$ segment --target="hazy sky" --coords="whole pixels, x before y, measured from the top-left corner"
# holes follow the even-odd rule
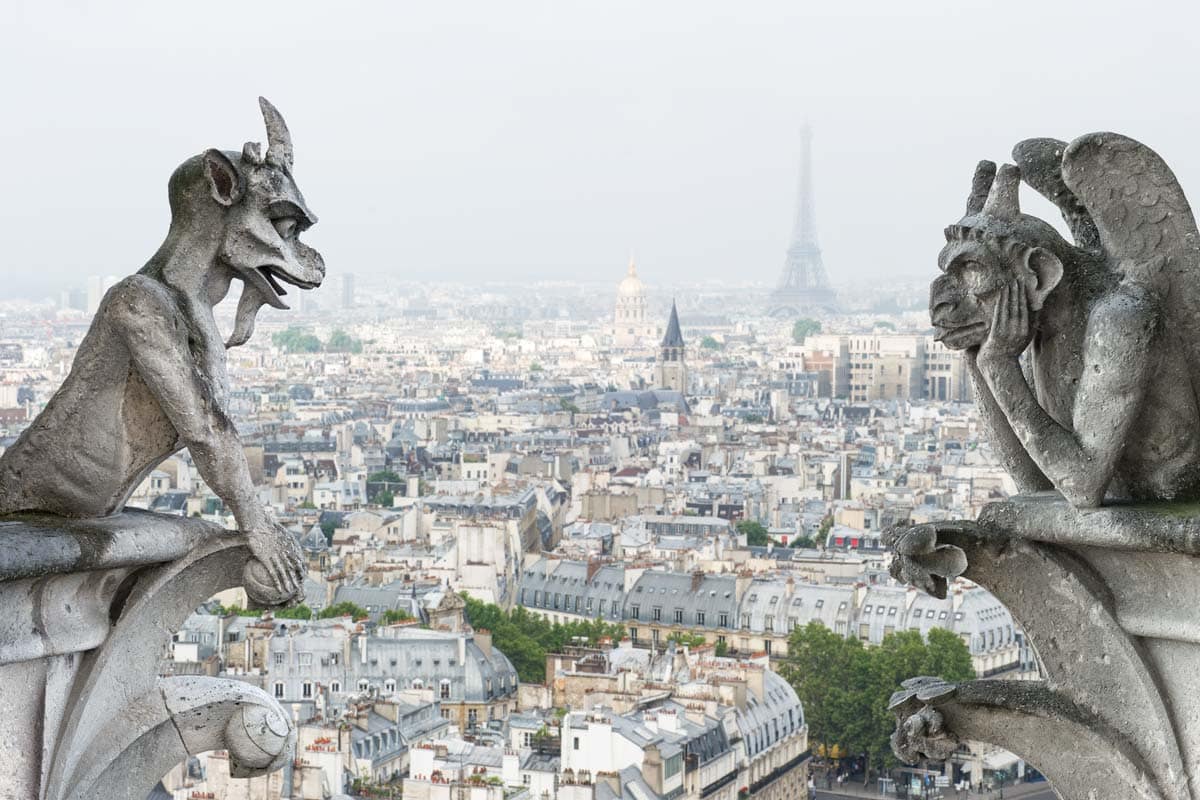
[[[323,251],[331,274],[343,270],[417,279],[620,278],[632,248],[647,282],[666,284],[711,278],[775,283],[792,223],[799,129],[806,118],[814,125],[818,228],[833,283],[932,273],[943,226],[958,219],[977,158],[1003,159],[1019,138],[1112,129],[1138,137],[1160,150],[1195,198],[1200,195],[1199,14],[1194,3],[940,2],[731,2],[304,2],[5,2],[0,22],[0,138],[5,160],[0,196],[0,249],[7,291],[38,294],[95,274],[134,272],[153,253],[166,229],[165,181],[177,163],[211,145],[231,150],[264,137],[255,97],[263,93],[283,111],[294,133],[297,182],[322,220],[305,238]]]

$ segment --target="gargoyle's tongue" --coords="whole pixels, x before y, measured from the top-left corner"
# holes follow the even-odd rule
[[[238,303],[235,315],[235,324],[234,329],[225,344],[226,348],[230,348],[242,345],[250,338],[253,332],[258,311],[269,302],[263,296],[263,292],[256,286],[246,283]]]

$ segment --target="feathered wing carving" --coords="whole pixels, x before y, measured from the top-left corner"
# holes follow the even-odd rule
[[[1162,378],[1191,384],[1194,392],[1200,393],[1200,238],[1193,212],[1173,172],[1153,150],[1130,138],[1112,133],[1093,133],[1078,138],[1066,149],[1063,162],[1063,181],[1087,208],[1095,222],[1105,252],[1112,267],[1124,273],[1123,280],[1140,282],[1159,295],[1161,329],[1186,355],[1184,362],[1188,368]]]
[[[1172,272],[1193,274],[1200,270],[1200,238],[1190,206],[1173,172],[1153,150],[1132,139],[1115,133],[1092,133],[1078,138],[1067,147],[1063,157],[1062,174],[1064,183],[1084,205],[1095,223],[1103,250],[1114,264],[1146,264],[1162,255],[1169,260]]]

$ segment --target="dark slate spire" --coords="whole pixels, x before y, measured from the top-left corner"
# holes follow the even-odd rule
[[[683,348],[685,344],[682,336],[675,303],[673,300],[670,318],[664,338],[661,344],[662,347],[672,347]]]

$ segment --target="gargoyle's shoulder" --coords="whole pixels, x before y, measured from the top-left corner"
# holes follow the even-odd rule
[[[142,274],[136,274],[127,277],[115,284],[106,294],[99,313],[114,323],[143,327],[168,320],[178,312],[173,292],[160,281]]]

